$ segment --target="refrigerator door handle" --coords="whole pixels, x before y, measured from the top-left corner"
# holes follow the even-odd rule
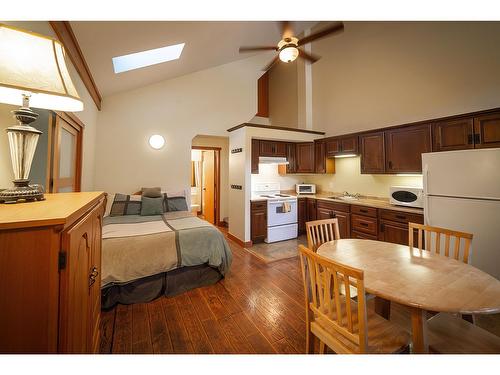
[[[425,195],[424,200],[424,224],[427,225],[431,225],[430,220],[429,222],[429,217],[428,213],[429,209],[429,196],[427,195]]]
[[[424,189],[424,193],[426,197],[428,194],[428,183],[429,173],[428,164],[425,164],[423,170],[423,175]]]

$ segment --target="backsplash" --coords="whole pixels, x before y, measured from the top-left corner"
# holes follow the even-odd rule
[[[278,166],[271,164],[259,164],[259,174],[251,174],[251,182],[252,190],[255,190],[255,184],[260,183],[275,182],[279,182],[281,190],[295,190],[295,184],[300,183],[303,177],[302,175],[286,175],[282,176],[278,174]]]

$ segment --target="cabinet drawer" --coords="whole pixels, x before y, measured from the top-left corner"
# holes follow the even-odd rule
[[[377,219],[375,218],[358,215],[352,215],[351,219],[351,223],[352,229],[358,231],[370,234],[376,236],[378,232],[377,229]]]
[[[377,217],[377,210],[376,208],[363,206],[351,205],[351,212],[354,214],[365,215],[363,216]]]
[[[423,215],[397,211],[381,209],[379,210],[380,218],[393,221],[404,223],[412,222],[422,224],[424,223]]]
[[[349,213],[350,211],[350,206],[351,205],[342,203],[330,201],[321,200],[317,200],[317,205],[318,209],[321,208],[327,210],[340,211]]]
[[[267,201],[254,201],[256,202],[251,202],[251,209],[252,211],[259,210],[267,210]]]
[[[358,239],[365,239],[374,240],[378,240],[378,237],[370,234],[358,232],[354,230],[351,233],[351,238]]]

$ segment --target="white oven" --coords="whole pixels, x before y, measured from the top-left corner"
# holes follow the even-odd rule
[[[281,200],[269,199],[267,202],[268,220],[267,237],[264,242],[270,243],[298,237],[297,210],[297,198],[288,198]]]
[[[395,205],[423,208],[424,202],[424,193],[423,188],[419,187],[411,187],[395,186],[391,186],[390,189],[390,204]]]

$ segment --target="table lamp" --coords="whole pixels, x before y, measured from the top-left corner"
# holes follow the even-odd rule
[[[31,107],[74,112],[83,110],[83,104],[79,97],[69,74],[65,61],[65,52],[63,47],[57,40],[38,34],[2,24],[0,24],[0,103],[13,104],[23,104],[18,110],[12,111],[13,116],[19,124],[6,128],[9,143],[11,160],[14,173],[14,187],[0,191],[0,202],[10,203],[40,200],[44,200],[43,189],[40,185],[29,185],[29,175],[39,136],[43,133],[30,125],[39,115],[29,108]]]

